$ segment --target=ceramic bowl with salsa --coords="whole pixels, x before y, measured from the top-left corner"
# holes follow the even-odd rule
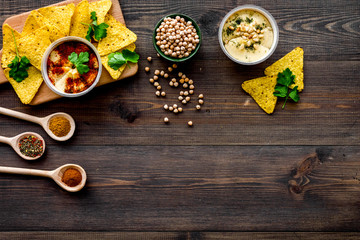
[[[48,48],[43,56],[41,70],[42,68],[42,75],[47,86],[54,92],[65,97],[76,97],[84,95],[93,89],[97,84],[101,76],[102,70],[101,58],[96,48],[89,42],[85,39],[77,37],[64,37],[52,43]],[[78,59],[75,62],[74,59]]]
[[[244,65],[254,65],[262,62],[269,58],[275,50],[277,46],[279,38],[279,32],[277,24],[273,16],[269,12],[262,8],[254,5],[243,5],[231,10],[223,19],[220,25],[218,36],[221,48],[226,55],[234,62]]]

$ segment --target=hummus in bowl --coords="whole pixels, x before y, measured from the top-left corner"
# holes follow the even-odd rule
[[[279,32],[277,24],[275,20],[270,13],[268,13],[265,9],[252,5],[243,5],[232,10],[225,16],[220,25],[218,36],[219,38],[220,45],[224,53],[233,61],[245,65],[254,65],[265,61],[275,50],[277,46],[279,37]]]
[[[94,46],[86,40],[78,37],[66,37],[58,40],[51,44],[43,56],[41,70],[45,82],[50,89],[61,96],[70,97],[76,97],[84,95],[96,86],[100,78],[102,70],[102,66],[100,56]]]

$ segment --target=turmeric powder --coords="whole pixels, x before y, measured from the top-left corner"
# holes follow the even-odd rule
[[[71,127],[69,120],[64,117],[53,117],[52,119],[51,117],[49,124],[49,128],[53,133],[55,135],[58,137],[62,137],[67,135],[70,131]]]

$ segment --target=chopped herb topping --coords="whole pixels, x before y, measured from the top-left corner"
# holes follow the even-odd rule
[[[236,21],[235,20],[236,24],[240,24],[243,20],[240,18],[239,17]]]
[[[247,16],[245,21],[249,24],[253,21],[253,18],[250,18],[250,20]]]

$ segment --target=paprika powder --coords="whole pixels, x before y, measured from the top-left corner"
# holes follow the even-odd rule
[[[82,180],[82,176],[80,172],[76,169],[72,168],[68,168],[64,173],[62,177],[62,182],[63,182],[67,185],[71,187],[74,187],[80,184]]]

